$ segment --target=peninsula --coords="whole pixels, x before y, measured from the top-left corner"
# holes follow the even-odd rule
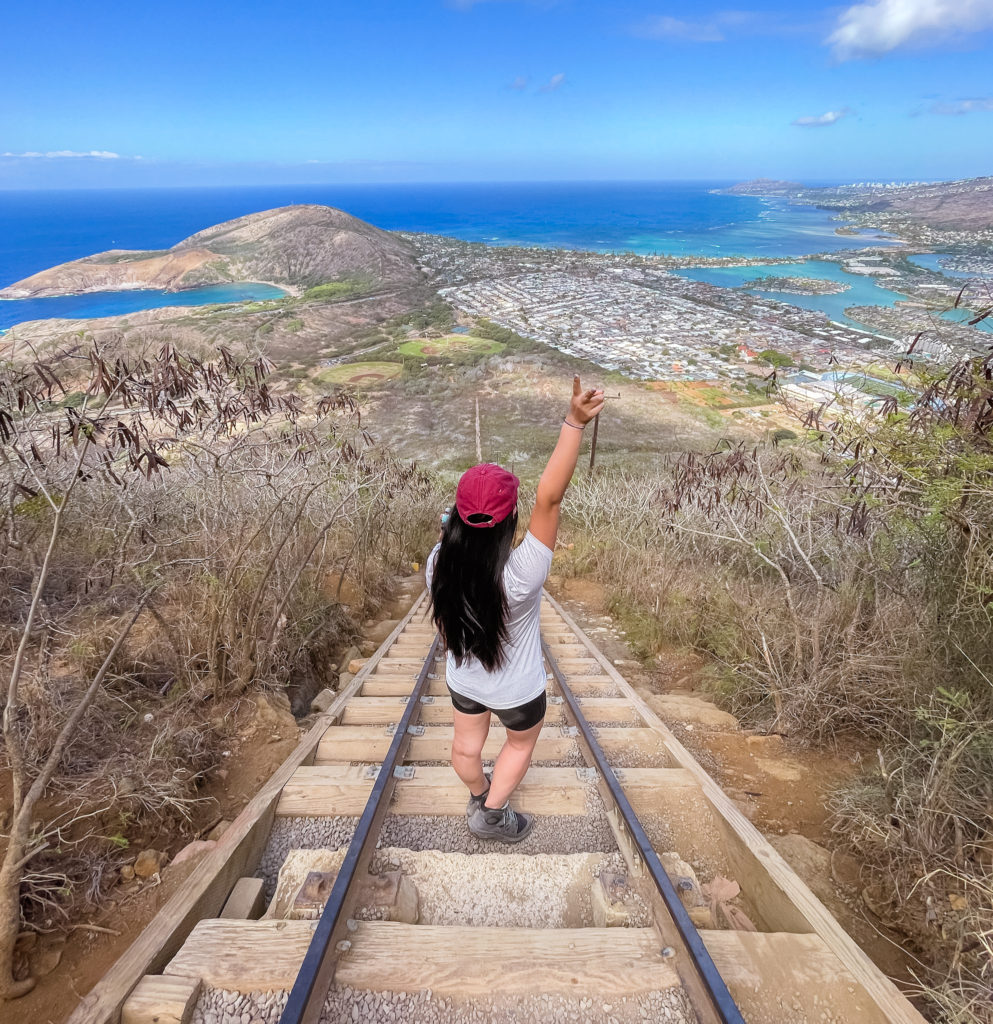
[[[801,295],[824,295],[839,294],[849,290],[851,286],[845,283],[817,278],[811,278],[796,276],[783,276],[770,275],[745,281],[740,287],[746,290],[756,290]]]
[[[35,298],[89,292],[149,289],[172,291],[236,282],[254,282],[275,284],[292,292],[345,278],[362,281],[369,290],[415,284],[421,277],[412,248],[396,235],[379,229],[340,210],[320,205],[297,205],[251,214],[202,230],[164,251],[112,250],[65,263],[30,276],[0,290],[1,299]]]

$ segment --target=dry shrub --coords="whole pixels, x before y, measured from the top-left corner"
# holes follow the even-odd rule
[[[292,692],[304,711],[314,691],[331,683],[338,652],[357,635],[354,617],[379,604],[391,590],[392,575],[421,554],[440,501],[422,474],[375,448],[348,462],[289,463],[278,478],[254,450],[217,467],[192,459],[173,467],[167,480],[139,480],[125,493],[97,478],[85,483],[77,505],[66,511],[64,541],[46,589],[44,617],[24,684],[20,730],[33,772],[42,764],[91,675],[110,649],[109,626],[154,575],[157,590],[116,658],[107,681],[72,740],[49,790],[40,831],[48,841],[23,881],[25,920],[38,926],[86,910],[101,898],[132,844],[155,836],[187,834],[205,774],[218,765],[223,737],[212,724],[213,717],[249,686]],[[41,513],[22,535],[29,543],[5,551],[5,568],[28,580],[35,547],[47,540],[45,516]],[[9,592],[4,630],[13,639],[29,589]],[[338,585],[344,574],[368,596],[362,605],[348,610],[338,598]]]
[[[592,575],[605,584],[638,654],[649,659],[670,643],[690,646],[710,656],[715,693],[736,712],[763,727],[817,742],[853,732],[879,746],[881,763],[838,797],[833,813],[838,837],[866,867],[866,900],[902,928],[922,964],[920,979],[938,1016],[950,1021],[979,1020],[993,1002],[993,909],[989,900],[993,810],[990,766],[993,762],[993,662],[984,581],[989,570],[990,499],[970,499],[970,533],[935,509],[918,517],[897,501],[852,500],[850,463],[791,452],[734,448],[708,456],[682,455],[643,475],[604,472],[575,486],[564,509],[573,572]]]
[[[0,870],[4,872],[0,913],[0,997],[21,994],[31,983],[9,975],[18,911],[32,927],[43,927],[98,902],[130,844],[188,833],[205,774],[218,762],[226,712],[248,687],[299,691],[305,708],[314,689],[329,682],[338,651],[356,632],[353,618],[382,601],[395,574],[419,556],[438,502],[431,483],[416,467],[396,459],[362,430],[347,397],[326,396],[308,413],[294,396],[275,396],[266,383],[266,364],[239,365],[225,352],[219,364],[202,364],[169,348],[138,365],[108,364],[97,349],[66,355],[73,372],[93,373],[85,407],[59,408],[60,366],[0,366],[0,489],[0,571],[11,584],[0,597],[0,659],[8,679],[3,750],[15,784],[14,811]],[[342,605],[337,581],[347,576],[365,597],[351,610]]]
[[[889,744],[886,754],[880,749],[878,771],[869,772],[837,793],[831,806],[836,836],[858,856],[863,866],[864,897],[874,914],[911,934],[922,961],[915,972],[920,994],[928,999],[941,1020],[956,1024],[993,1021],[993,839],[989,827],[993,804],[993,718],[982,716],[966,692],[940,689],[917,714],[917,728],[901,745]]]
[[[134,675],[114,673],[75,733],[63,761],[63,770],[54,777],[38,813],[32,845],[43,847],[33,860],[21,884],[25,923],[44,930],[98,906],[115,880],[117,869],[144,843],[187,833],[203,797],[199,789],[208,771],[219,763],[222,734],[191,698],[169,699],[147,689]],[[65,674],[31,678],[25,686],[23,712],[18,723],[25,747],[39,763],[46,757],[66,719],[78,703],[86,676],[68,673],[73,666],[63,660]]]

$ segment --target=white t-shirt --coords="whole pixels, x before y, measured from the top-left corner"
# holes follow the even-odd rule
[[[528,531],[521,543],[511,551],[503,571],[503,583],[508,603],[507,636],[504,667],[489,672],[471,655],[458,666],[450,651],[447,655],[446,669],[448,686],[455,692],[493,709],[515,708],[537,698],[546,689],[546,675],[540,643],[540,613],[541,593],[554,553]],[[426,564],[426,581],[430,588],[440,543],[429,554]]]

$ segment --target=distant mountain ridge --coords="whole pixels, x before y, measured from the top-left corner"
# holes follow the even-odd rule
[[[110,250],[43,270],[0,290],[0,298],[12,299],[44,297],[72,293],[149,288],[171,291],[231,282],[266,282],[295,290],[344,278],[360,278],[374,288],[406,286],[423,280],[412,248],[400,238],[337,209],[315,205],[295,205],[242,216],[195,233],[164,252]]]
[[[723,191],[730,194],[747,195],[778,195],[827,208],[864,215],[885,228],[901,219],[908,223],[946,231],[986,231],[993,228],[993,177],[979,177],[951,181],[904,184],[866,183],[825,187],[809,187],[793,182],[759,179],[737,184]]]

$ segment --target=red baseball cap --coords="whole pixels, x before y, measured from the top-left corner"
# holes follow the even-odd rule
[[[503,521],[516,509],[519,484],[519,478],[498,465],[489,463],[477,465],[464,473],[458,483],[456,494],[456,509],[463,522],[472,527],[491,527]]]

